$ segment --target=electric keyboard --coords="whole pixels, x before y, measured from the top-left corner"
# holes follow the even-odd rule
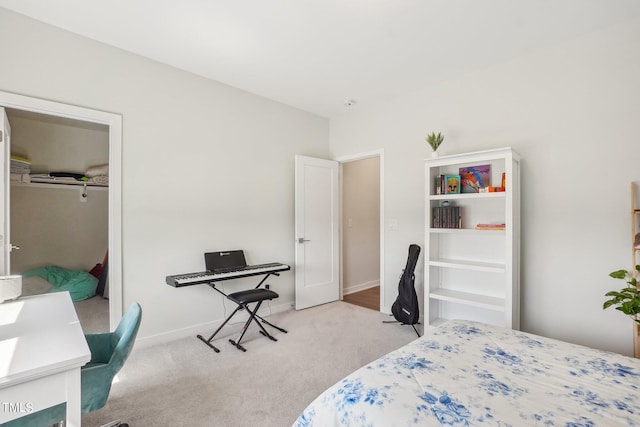
[[[271,274],[290,270],[290,266],[278,263],[270,263],[264,264],[254,265],[225,269],[218,271],[209,271],[176,275],[170,276],[166,276],[166,283],[171,286],[176,287],[180,287],[220,281],[265,274]]]

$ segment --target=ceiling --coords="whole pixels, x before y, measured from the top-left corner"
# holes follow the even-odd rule
[[[640,1],[635,0],[105,0],[0,0],[0,6],[72,32],[325,117],[330,117],[380,102],[387,102],[406,93],[549,46],[640,16]],[[357,101],[349,107],[344,105],[347,100]]]

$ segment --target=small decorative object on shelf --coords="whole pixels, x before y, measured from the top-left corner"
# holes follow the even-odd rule
[[[479,189],[479,193],[488,193],[499,192],[503,192],[506,190],[502,187],[496,187],[488,186],[490,187],[486,187]]]
[[[439,147],[442,143],[444,139],[444,137],[439,131],[436,135],[436,133],[432,133],[427,135],[426,140],[431,147],[433,151],[432,153],[432,157],[437,157],[438,154],[437,151]]]
[[[445,194],[459,194],[460,192],[460,175],[445,175]]]
[[[491,166],[489,165],[478,165],[480,166],[464,167],[459,168],[459,172],[461,179],[461,193],[479,193],[481,189],[490,186]]]

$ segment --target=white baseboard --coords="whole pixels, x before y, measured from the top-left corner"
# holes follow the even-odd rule
[[[154,335],[144,337],[136,339],[135,348],[144,348],[173,341],[191,336],[195,337],[199,334],[208,338],[226,319],[218,319],[218,320],[199,324]],[[292,310],[292,301],[277,304],[264,304],[257,313],[263,317],[270,316],[268,315]],[[232,330],[233,325],[245,322],[249,317],[244,310],[242,312],[238,312],[231,321],[232,323],[227,324],[220,332],[220,337],[224,337],[227,326]],[[231,314],[235,307],[228,311],[227,315]]]
[[[360,284],[355,285],[351,285],[343,288],[343,295],[348,295],[357,292],[376,287],[380,285],[379,279],[374,281],[372,281]]]

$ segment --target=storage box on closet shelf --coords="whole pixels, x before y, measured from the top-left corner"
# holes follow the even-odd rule
[[[31,164],[30,160],[25,157],[13,154],[12,153],[10,161],[10,182],[23,183],[30,183]]]
[[[88,182],[94,184],[107,186],[109,183],[109,167],[108,163],[103,165],[99,165],[93,166],[87,169],[85,173],[85,177],[88,177]]]

